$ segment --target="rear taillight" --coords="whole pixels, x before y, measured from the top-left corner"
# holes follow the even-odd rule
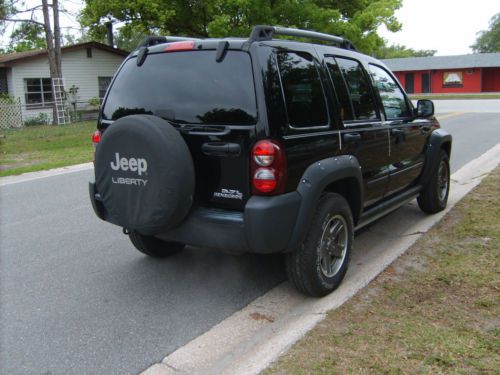
[[[286,158],[283,147],[277,141],[267,140],[260,140],[253,146],[251,157],[251,173],[252,193],[258,195],[272,195],[281,193],[284,191],[286,180]]]
[[[94,146],[98,146],[96,145],[100,142],[102,133],[101,132],[100,130],[96,130],[92,135],[92,142]]]

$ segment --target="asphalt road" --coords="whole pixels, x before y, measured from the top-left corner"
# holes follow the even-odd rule
[[[283,265],[279,256],[233,256],[200,249],[190,249],[167,260],[151,260],[136,252],[120,229],[97,219],[90,208],[86,184],[92,171],[83,171],[0,187],[0,374],[135,374],[205,331],[285,279]],[[444,115],[442,125],[454,135],[452,170],[456,170],[500,141],[500,113],[470,113],[458,115]]]

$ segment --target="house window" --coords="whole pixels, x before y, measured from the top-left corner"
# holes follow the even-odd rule
[[[443,75],[443,87],[451,87],[458,88],[463,87],[463,73],[460,71],[454,71],[452,72],[444,72]]]
[[[25,88],[25,99],[27,107],[34,107],[38,108],[51,106],[53,101],[51,86],[51,78],[28,78],[24,80]]]
[[[113,77],[98,77],[99,95],[99,97],[100,99],[104,98],[106,92],[111,82],[112,78]]]

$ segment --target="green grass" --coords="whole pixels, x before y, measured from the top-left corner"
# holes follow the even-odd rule
[[[441,222],[418,241],[411,249],[388,268],[373,282],[342,307],[329,313],[326,319],[300,341],[264,374],[499,374],[500,364],[500,196],[497,191],[500,184],[500,167],[477,188],[454,208]]]
[[[93,153],[93,147],[91,141],[91,136],[96,126],[96,121],[91,121],[68,125],[31,126],[19,129],[0,130],[0,177],[60,167],[92,161]]]
[[[500,93],[481,93],[477,94],[409,94],[410,99],[414,100],[425,99],[435,100],[444,99],[459,99],[457,100],[464,99],[468,100],[471,99],[500,99]]]

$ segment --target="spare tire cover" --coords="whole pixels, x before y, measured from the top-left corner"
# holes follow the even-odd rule
[[[131,115],[117,120],[106,129],[96,151],[95,166],[96,186],[105,207],[118,223],[125,228],[135,230],[146,235],[157,234],[178,225],[188,212],[191,206],[195,183],[195,177],[193,163],[189,149],[179,132],[163,119],[149,115]]]

